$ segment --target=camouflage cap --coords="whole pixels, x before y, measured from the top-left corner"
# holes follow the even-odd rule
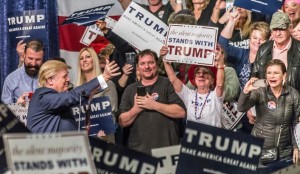
[[[282,12],[275,12],[272,17],[272,19],[270,25],[270,29],[278,28],[279,29],[284,29],[288,28],[289,24],[290,24],[290,20],[288,15],[286,13]]]

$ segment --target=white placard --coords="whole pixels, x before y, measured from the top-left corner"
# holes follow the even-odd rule
[[[28,107],[29,103],[27,101],[25,106],[23,106],[21,105],[16,103],[8,104],[7,105],[8,108],[13,112],[20,122],[22,122],[26,127],[27,123],[27,119]]]
[[[83,173],[88,174],[92,174],[96,173],[94,163],[91,157],[91,153],[89,149],[89,141],[85,133],[65,132],[67,133],[47,134],[5,134],[3,140],[4,138],[6,156],[8,165],[10,170],[15,174],[48,174],[52,173],[77,174]]]
[[[232,130],[237,124],[245,114],[244,112],[239,112],[237,109],[237,102],[233,101],[234,102],[224,102],[223,105],[221,115],[222,113],[221,121],[222,127],[228,130]]]
[[[176,62],[190,64],[195,64],[209,66],[214,66],[214,61],[215,55],[211,52],[216,49],[218,29],[213,27],[201,26],[195,25],[191,25],[171,24],[169,26],[169,30],[167,38],[167,45],[169,51],[165,58],[167,60],[172,62]]]
[[[180,152],[181,145],[175,145],[177,146],[172,146],[160,148],[152,149],[151,151],[153,156],[157,158],[161,159],[161,161],[158,165],[157,169],[156,174],[175,174],[178,161]]]
[[[86,27],[86,29],[81,38],[80,43],[85,44],[83,45],[89,46],[98,36],[98,35],[102,36],[104,35],[102,31],[98,28],[96,24]],[[106,24],[107,28],[108,28],[112,29],[115,25],[117,22],[117,21],[107,16],[105,19]]]
[[[159,19],[149,12],[140,6],[133,2],[131,3],[118,21],[114,28],[113,27],[113,32],[121,37],[139,50],[150,49],[158,53],[163,45],[164,45],[164,41],[168,31],[168,26]]]

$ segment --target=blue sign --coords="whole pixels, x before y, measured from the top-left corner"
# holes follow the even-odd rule
[[[114,4],[107,4],[109,5],[100,6],[88,9],[77,11],[74,12],[71,16],[67,17],[63,23],[64,24],[68,24],[75,23],[73,24],[88,26],[94,24],[99,19],[104,20],[107,14],[110,9]]]
[[[28,10],[24,11],[17,11],[8,13],[7,19],[8,25],[8,31],[10,36],[11,44],[15,48],[20,40],[24,40],[23,44],[24,43],[25,43],[29,40],[33,39],[37,39],[43,42],[45,44],[43,45],[48,45],[48,40],[46,26],[45,11],[43,10]]]
[[[125,148],[125,147],[112,144],[103,141],[92,137],[89,137],[91,148],[91,153],[94,160],[95,165],[97,173],[124,174],[137,174],[135,173],[144,174],[155,174],[159,159],[143,153]]]
[[[188,121],[184,136],[182,142],[176,173],[180,174],[185,173],[195,173],[199,174],[204,173],[240,173],[247,174],[256,173],[257,166],[259,161],[263,143],[263,139],[258,138],[248,135],[206,125],[194,122]]]
[[[240,7],[255,12],[272,16],[273,14],[281,8],[283,4],[283,0],[235,0],[234,2],[234,6]]]
[[[19,133],[26,132],[26,133],[30,132],[25,126],[23,123],[19,122],[19,121],[15,115],[11,112],[7,106],[0,101],[0,173],[4,173],[8,168],[7,166],[5,152],[4,147],[3,138],[2,138],[5,133]]]
[[[80,126],[81,130],[86,130],[86,118],[89,117],[90,119],[90,127],[89,136],[97,136],[98,132],[102,129],[106,135],[110,134],[115,132],[115,127],[114,120],[112,115],[112,111],[111,104],[109,98],[110,97],[104,96],[102,97],[93,98],[89,105],[88,106],[87,102],[83,102],[81,107],[72,107],[71,109],[74,117],[77,123],[80,121]]]

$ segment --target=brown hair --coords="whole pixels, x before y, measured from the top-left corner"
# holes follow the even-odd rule
[[[280,66],[283,73],[283,74],[287,72],[286,67],[283,61],[282,61],[278,59],[273,59],[267,63],[265,70],[265,75],[268,67],[276,65]]]
[[[25,47],[25,51],[24,51],[26,54],[27,49],[30,48],[34,51],[36,52],[43,51],[44,51],[44,46],[43,42],[39,41],[41,40],[33,39],[35,40],[30,40],[30,41],[26,43]]]
[[[153,57],[155,60],[156,64],[158,64],[158,58],[157,54],[153,51],[149,49],[146,49],[142,51],[137,54],[136,59],[137,65],[139,62],[139,58],[145,56],[145,55],[149,55]]]

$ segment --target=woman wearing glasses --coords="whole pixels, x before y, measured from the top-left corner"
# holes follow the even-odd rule
[[[169,79],[173,85],[176,92],[183,101],[187,109],[187,120],[188,120],[205,124],[218,127],[221,127],[221,111],[223,103],[224,98],[223,94],[224,88],[224,54],[220,51],[215,50],[216,58],[215,66],[217,69],[216,77],[209,67],[198,66],[195,70],[194,73],[195,80],[196,90],[190,89],[177,78],[175,73],[170,63],[165,61],[164,62],[165,69]],[[161,47],[160,54],[162,57],[166,55],[168,51],[168,47]]]

